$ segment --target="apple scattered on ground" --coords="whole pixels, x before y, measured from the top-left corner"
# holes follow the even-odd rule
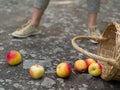
[[[90,75],[91,74],[93,76],[97,76],[101,75],[102,71],[102,67],[101,64],[96,62],[96,63],[89,64],[91,65],[88,67],[88,71]]]
[[[36,64],[34,65],[32,65],[29,70],[30,76],[34,79],[38,79],[44,76],[44,73],[45,71],[43,66]]]
[[[94,60],[95,59],[89,58],[85,60],[87,64],[87,66],[88,68],[90,64],[95,63],[97,62]]]
[[[66,78],[70,76],[72,72],[72,70],[70,64],[66,62],[61,62],[63,63],[58,64],[56,68],[56,72],[57,76],[61,77],[62,78]]]
[[[86,60],[81,60],[83,59],[79,60],[76,60],[74,63],[74,69],[79,72],[83,72],[87,71],[87,65],[85,61]]]
[[[16,65],[20,63],[21,63],[22,59],[22,57],[20,53],[21,52],[19,52],[15,50],[12,50],[8,52],[6,58],[7,63],[10,65]]]

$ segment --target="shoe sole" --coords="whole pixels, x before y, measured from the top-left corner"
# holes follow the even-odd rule
[[[96,44],[99,43],[93,40],[90,40],[92,43]]]
[[[14,37],[21,38],[25,38],[30,36],[35,35],[41,34],[41,31],[34,33],[24,36],[20,36],[15,34],[10,34]]]

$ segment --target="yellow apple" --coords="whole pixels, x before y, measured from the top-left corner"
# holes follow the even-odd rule
[[[63,63],[58,64],[56,69],[56,73],[59,77],[64,78],[66,78],[70,76],[72,72],[72,70],[70,64],[66,62],[61,62]]]
[[[88,68],[90,64],[95,63],[97,62],[93,59],[91,58],[89,58],[85,60],[87,64]]]
[[[79,72],[83,72],[87,71],[87,65],[85,61],[86,60],[79,59],[81,60],[76,60],[74,63],[74,69]]]
[[[30,76],[34,79],[38,79],[44,76],[44,71],[45,73],[44,67],[37,64],[33,65],[32,65],[29,70]]]
[[[21,52],[19,52],[15,50],[12,50],[8,52],[6,58],[7,63],[10,65],[16,65],[20,63],[21,63],[22,59],[22,57],[20,53]]]
[[[102,71],[102,67],[101,64],[96,62],[96,63],[89,64],[91,65],[88,67],[88,71],[90,75],[91,74],[93,76],[97,76],[101,75]]]

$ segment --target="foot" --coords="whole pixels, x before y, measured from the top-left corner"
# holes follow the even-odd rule
[[[40,34],[41,32],[40,28],[38,27],[40,26],[31,25],[30,22],[26,23],[25,25],[18,29],[10,35],[14,36],[12,37],[23,38],[33,35]]]
[[[90,36],[95,37],[101,37],[100,31],[97,26],[91,26],[93,27],[89,27],[90,35]],[[92,40],[91,41],[91,42],[96,43],[98,43],[96,41]]]

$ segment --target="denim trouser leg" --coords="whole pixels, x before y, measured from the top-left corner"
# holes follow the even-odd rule
[[[34,7],[42,9],[46,9],[50,0],[34,0]]]
[[[88,13],[98,13],[100,9],[100,0],[87,0],[87,4],[88,8],[87,6]]]
[[[100,8],[100,0],[87,0],[87,7],[88,13],[95,13],[99,12]],[[50,0],[34,0],[34,7],[41,8],[42,9],[46,9]]]

